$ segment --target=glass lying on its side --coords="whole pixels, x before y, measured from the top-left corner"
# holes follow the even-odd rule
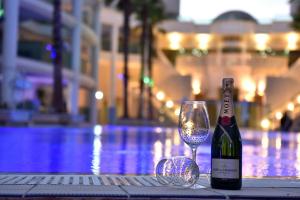
[[[192,186],[198,181],[199,177],[199,170],[198,166],[195,161],[189,158],[182,156],[177,156],[175,157],[167,158],[163,159],[157,164],[156,169],[156,175],[157,179],[160,184],[165,185],[177,187],[190,187]]]

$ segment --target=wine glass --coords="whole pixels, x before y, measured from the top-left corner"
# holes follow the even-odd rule
[[[196,151],[198,146],[207,139],[209,132],[209,120],[206,105],[207,104],[203,101],[184,101],[181,105],[180,113],[179,118],[179,125],[178,127],[179,133],[184,142],[189,145],[192,150],[192,158],[196,163]]]
[[[198,166],[195,161],[189,158],[182,156],[174,156],[176,157],[166,158],[163,159],[157,164],[156,169],[156,177],[159,183],[163,184],[161,185],[166,185],[176,187],[191,187],[198,181],[199,177],[199,170]]]

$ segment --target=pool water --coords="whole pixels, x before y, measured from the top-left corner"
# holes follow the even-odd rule
[[[168,157],[178,155],[191,156],[190,148],[181,141],[176,128],[111,126],[97,126],[92,128],[80,128],[46,127],[20,128],[4,127],[0,127],[0,172],[63,173],[104,174],[153,174],[156,164],[163,157]],[[300,177],[300,134],[294,133],[266,132],[245,130],[241,130],[243,142],[243,176],[251,177],[280,176]],[[211,135],[198,149],[197,154],[197,162],[202,173],[206,173],[210,171],[210,147]]]

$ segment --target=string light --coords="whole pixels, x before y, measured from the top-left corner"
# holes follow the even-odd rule
[[[206,50],[208,49],[208,45],[210,40],[210,35],[208,34],[198,34],[197,33],[196,38],[198,42],[198,48],[202,50]]]
[[[199,79],[194,78],[192,82],[192,84],[193,94],[197,95],[201,93],[201,83]]]
[[[293,50],[297,49],[297,47],[298,35],[296,33],[292,32],[292,33],[287,34],[287,44],[288,42],[287,47],[288,50]]]
[[[264,96],[264,92],[266,87],[266,84],[264,80],[260,80],[258,83],[257,90],[257,94],[260,96]]]
[[[180,115],[180,108],[176,108],[174,112],[175,115],[178,116]]]
[[[169,43],[169,45],[170,49],[175,50],[181,49],[180,48],[180,44],[182,39],[182,35],[181,34],[176,32],[171,32],[173,33],[169,33],[167,37],[168,37]]]
[[[261,127],[265,130],[268,130],[270,126],[270,122],[269,119],[265,118],[261,121],[261,125],[260,123]]]
[[[275,113],[275,118],[278,120],[280,120],[283,116],[282,112],[279,112],[279,111]]]
[[[165,96],[164,92],[160,91],[156,94],[156,98],[161,101],[163,101],[165,97]]]
[[[262,51],[265,50],[267,47],[267,43],[269,39],[269,35],[267,34],[255,34],[255,39],[254,37],[256,44],[257,51],[258,50]]]
[[[300,104],[300,94],[299,94],[296,99],[297,103]]]
[[[166,107],[168,108],[172,108],[174,105],[174,104],[172,100],[168,100],[166,103]]]
[[[287,109],[290,111],[294,111],[295,105],[294,107],[294,103],[290,102],[289,102],[287,106]]]
[[[102,91],[99,91],[95,92],[95,98],[98,100],[102,100],[104,96],[104,95]]]

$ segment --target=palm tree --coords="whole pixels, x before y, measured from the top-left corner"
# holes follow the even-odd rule
[[[291,26],[295,31],[299,32],[300,30],[300,7],[297,1],[296,0],[290,0],[290,4],[292,4],[291,7],[295,6],[297,7],[293,10],[295,11],[291,13],[292,19]],[[288,55],[288,66],[290,67],[297,61],[300,56],[300,51],[298,50],[291,50]],[[298,4],[295,4],[293,6],[293,2],[296,1],[294,2]]]
[[[153,118],[153,113],[152,96],[153,96],[152,92],[153,80],[152,73],[152,69],[154,53],[154,48],[153,44],[155,43],[154,39],[155,40],[153,30],[156,24],[161,21],[165,18],[164,11],[164,6],[161,0],[154,0],[156,1],[152,1],[152,3],[150,7],[149,8],[149,19],[150,17],[149,24],[149,31],[148,54],[149,52],[148,59],[148,68],[149,78],[150,82],[148,92],[148,109],[149,119],[152,120]]]
[[[297,6],[294,13],[292,13],[292,19],[293,19],[291,24],[293,29],[297,31],[300,31],[300,6]],[[290,4],[291,3],[294,1],[290,0]]]
[[[129,108],[128,101],[128,88],[129,74],[128,65],[129,53],[130,33],[130,25],[131,5],[131,0],[106,0],[105,2],[107,6],[111,7],[116,8],[123,11],[124,24],[123,29],[123,53],[124,57],[123,80],[123,90],[124,94],[123,103],[123,110],[124,108],[123,114],[123,118],[128,118],[129,116],[128,112]]]
[[[54,68],[53,77],[53,82],[54,80],[53,87],[52,105],[55,113],[61,113],[65,112],[65,108],[63,100],[63,94],[62,73],[62,53],[63,49],[61,33],[62,24],[61,21],[61,0],[54,0],[53,3],[54,8],[53,11],[53,30],[52,34],[53,38],[53,49],[52,51]]]
[[[124,90],[123,105],[124,111],[123,116],[124,118],[128,118],[128,81],[129,77],[128,68],[129,46],[130,31],[130,27],[129,22],[130,22],[131,6],[131,0],[123,0],[124,14],[124,25],[123,29],[124,33],[124,42],[123,46],[124,52],[123,50],[124,56],[124,70],[123,89]]]
[[[141,56],[140,54],[141,60],[141,68],[139,82],[139,88],[140,92],[138,110],[138,118],[141,119],[143,118],[143,105],[144,99],[144,79],[145,67],[146,61],[145,63],[146,58],[145,49],[147,41],[147,22],[148,16],[147,1],[145,0],[146,1],[142,1],[141,5],[136,8],[140,8],[140,10],[138,10],[138,14],[140,15],[140,19],[142,23],[142,31],[140,39],[141,49]]]
[[[149,120],[153,118],[152,96],[152,87],[153,81],[152,72],[152,68],[154,52],[153,45],[154,41],[154,37],[153,30],[156,24],[164,18],[164,6],[162,0],[146,0],[142,1],[136,0],[135,5],[137,9],[138,18],[141,20],[142,26],[141,43],[140,41],[141,47],[141,63],[140,82],[139,80],[140,86],[140,96],[138,112],[138,117],[141,118],[143,117],[143,106],[144,102],[143,98],[145,86],[144,81],[145,72],[146,64],[148,71],[148,80],[150,80],[150,84],[148,84],[148,114]]]
[[[153,118],[153,109],[152,100],[153,92],[152,94],[153,80],[152,70],[153,66],[153,54],[154,50],[153,43],[154,42],[153,35],[153,26],[152,21],[150,21],[149,28],[149,40],[148,47],[149,51],[148,60],[148,74],[150,82],[148,90],[148,114],[149,120],[152,120]]]

